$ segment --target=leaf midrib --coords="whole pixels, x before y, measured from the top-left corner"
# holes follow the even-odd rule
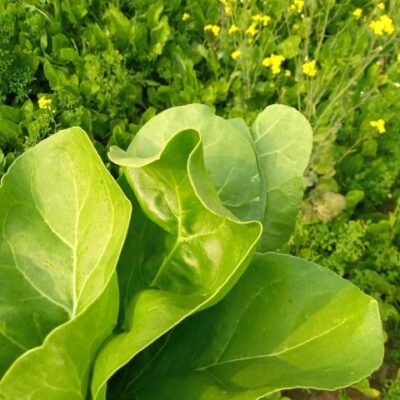
[[[24,278],[41,297],[46,299],[53,304],[67,312],[70,320],[76,316],[80,297],[82,290],[78,293],[77,287],[78,251],[79,240],[78,238],[80,214],[85,206],[88,198],[90,190],[88,189],[81,205],[78,196],[78,187],[75,173],[74,172],[74,164],[71,155],[67,152],[70,162],[70,169],[74,188],[75,212],[75,231],[73,244],[63,237],[48,221],[38,205],[34,191],[33,179],[35,168],[33,167],[30,175],[29,184],[33,204],[19,200],[12,203],[15,204],[25,204],[34,208],[37,213],[49,229],[61,243],[68,247],[72,252],[73,263],[72,282],[73,295],[72,298],[72,309],[61,302],[59,302],[46,294],[29,278],[19,265],[15,252],[14,247],[8,239],[5,230],[5,226],[9,216],[10,210],[3,220],[2,235],[9,247],[11,252],[15,267],[21,274]],[[82,286],[83,289],[96,267],[95,265]],[[107,184],[105,183],[105,189],[107,193],[108,200],[112,203]],[[93,173],[93,167],[92,163],[87,163],[90,165],[89,182]],[[94,166],[99,169],[100,176],[104,183],[104,178],[101,169],[96,165]],[[113,225],[114,223],[114,208],[111,207],[113,214]],[[35,157],[32,161],[35,162]]]
[[[296,350],[309,343],[319,339],[329,334],[338,328],[351,319],[352,318],[345,318],[335,325],[323,331],[317,335],[309,338],[303,341],[296,344],[275,352],[267,354],[257,355],[258,356],[243,357],[224,361],[211,364],[201,367],[195,369],[195,371],[204,371],[210,368],[217,367],[224,365],[228,365],[234,363],[256,360],[260,360],[268,358],[276,357],[280,357],[285,354],[289,353]]]

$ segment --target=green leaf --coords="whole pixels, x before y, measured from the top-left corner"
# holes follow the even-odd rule
[[[146,15],[147,24],[150,29],[156,28],[160,21],[161,15],[163,11],[164,7],[163,1],[158,1],[153,4],[150,5],[147,10]]]
[[[16,148],[19,142],[22,135],[22,131],[19,124],[10,120],[0,117],[0,146],[4,147],[11,145]]]
[[[59,56],[62,61],[69,61],[75,64],[79,65],[81,62],[81,60],[78,52],[76,49],[69,47],[65,47],[67,48],[62,48],[61,47]]]
[[[97,351],[106,338],[110,335],[114,327],[118,309],[118,289],[116,277],[114,275],[106,289],[95,302],[84,312],[53,330],[46,338],[41,346],[33,348],[17,359],[10,369],[5,374],[0,382],[0,400],[82,400],[86,399],[90,369],[93,363]]]
[[[163,16],[156,27],[152,28],[150,31],[150,43],[151,47],[149,57],[150,55],[150,59],[154,59],[162,53],[165,46],[169,38],[171,33],[171,29],[169,25],[167,16]]]
[[[287,59],[293,58],[293,57],[297,56],[300,52],[300,47],[301,39],[299,36],[295,35],[291,35],[291,36],[284,40],[278,45],[278,49],[281,54]]]
[[[107,22],[107,27],[112,37],[116,44],[119,49],[125,49],[129,41],[130,32],[131,24],[129,20],[119,8],[111,4],[105,14],[105,18]]]
[[[297,388],[312,388],[332,390],[352,384],[369,375],[380,366],[383,356],[383,337],[377,303],[354,286],[327,269],[298,258],[278,253],[267,253],[257,255],[238,284],[219,304],[185,321],[171,333],[140,355],[120,373],[118,386],[112,387],[113,398],[151,400],[187,400],[255,400],[282,389]]]
[[[2,230],[0,241],[0,290],[1,296],[0,319],[0,399],[43,400],[85,399],[89,370],[95,354],[101,343],[111,332],[116,322],[118,306],[118,290],[114,273],[130,217],[130,204],[102,163],[86,134],[78,127],[59,132],[19,157],[3,177],[0,189],[0,223]]]
[[[293,108],[282,105],[271,105],[258,115],[251,129],[255,147],[258,154],[260,168],[266,187],[266,204],[264,218],[264,230],[259,249],[263,251],[277,249],[288,240],[294,228],[297,214],[299,210],[303,193],[303,174],[310,157],[312,146],[312,130],[310,124],[303,115]]]
[[[188,316],[219,301],[236,282],[250,261],[261,233],[261,224],[257,222],[243,222],[236,219],[222,204],[205,168],[202,147],[199,134],[192,130],[185,130],[171,137],[159,154],[150,157],[143,151],[144,158],[135,157],[114,148],[109,156],[114,162],[131,165],[123,171],[128,184],[122,184],[128,194],[131,186],[146,216],[140,211],[140,207],[134,207],[132,222],[125,247],[118,268],[121,287],[121,300],[120,333],[115,335],[100,352],[95,364],[92,391],[95,398],[99,398],[104,391],[104,385],[111,376],[138,353]],[[130,192],[129,196],[135,204],[134,194]]]
[[[62,85],[62,80],[65,80],[65,76],[48,62],[45,62],[43,68],[45,76],[49,83],[50,87],[54,90],[59,90],[59,89]]]
[[[161,54],[166,43],[170,35],[171,31],[168,21],[168,16],[165,15],[161,17],[164,7],[163,1],[159,1],[150,5],[146,13],[147,24],[149,29],[150,48],[149,49],[149,58],[152,59],[157,58],[157,56]]]
[[[44,71],[46,78],[49,82],[50,87],[54,91],[65,91],[74,96],[79,96],[79,83],[77,75],[73,74],[72,75],[68,75],[64,68],[52,66],[49,62],[44,62]]]
[[[23,118],[23,114],[22,110],[16,107],[12,107],[1,103],[0,108],[0,118],[12,121],[16,123],[20,123]]]
[[[127,151],[129,156],[143,158],[152,157],[158,154],[170,138],[179,132],[188,129],[193,129],[199,132],[202,141],[206,168],[216,188],[221,199],[225,206],[235,208],[258,197],[260,190],[260,183],[256,157],[253,146],[237,127],[229,121],[217,116],[207,106],[199,104],[190,105],[171,108],[157,115],[149,121],[140,129]]]
[[[89,8],[86,0],[73,1],[67,0],[60,3],[63,14],[69,20],[73,26],[77,26],[82,18],[88,13]]]

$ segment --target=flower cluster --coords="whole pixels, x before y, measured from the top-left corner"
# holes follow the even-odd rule
[[[316,63],[315,59],[310,61],[303,64],[302,69],[304,74],[310,77],[314,77],[316,74],[317,72]]]
[[[254,21],[247,29],[245,32],[248,36],[253,37],[260,31],[257,29],[257,25]]]
[[[204,31],[206,32],[210,32],[216,37],[218,36],[221,28],[219,27],[221,26],[210,24],[208,24],[204,26]]]
[[[189,13],[186,12],[182,14],[182,21],[186,21],[190,19],[190,17],[191,17]]]
[[[241,55],[241,51],[240,50],[236,50],[231,53],[231,57],[234,61],[235,60]]]
[[[294,0],[293,4],[290,5],[290,10],[299,12],[300,14],[303,11],[304,7],[305,0]]]
[[[285,59],[286,58],[281,55],[270,54],[272,55],[263,59],[262,64],[266,67],[270,67],[272,72],[272,74],[276,75],[280,73],[281,69],[281,65]]]
[[[48,98],[44,97],[40,97],[38,100],[38,105],[40,109],[49,109],[51,108],[52,100]]]
[[[361,8],[357,8],[353,11],[352,15],[357,19],[360,19],[363,13],[363,10]]]
[[[232,24],[229,29],[228,32],[230,35],[233,34],[239,30],[239,28],[234,24]]]
[[[260,31],[259,26],[262,25],[262,27],[266,27],[269,23],[271,21],[271,17],[267,15],[255,14],[257,15],[252,16],[252,21],[251,25],[247,28],[245,32],[249,37],[249,42],[251,43],[253,39],[254,36]]]
[[[386,132],[385,125],[385,121],[382,119],[377,119],[379,120],[371,121],[370,122],[370,126],[376,128],[379,133],[382,134]]]
[[[254,23],[260,22],[264,27],[268,25],[271,20],[271,17],[267,15],[255,14],[257,15],[252,16],[252,19]]]
[[[374,19],[368,21],[367,24],[374,33],[379,36],[392,34],[395,30],[394,21],[388,15],[384,14],[386,7],[383,1],[377,3],[373,12],[375,16]],[[249,24],[243,29],[243,33],[246,38],[248,44],[252,43],[260,32],[271,23],[272,18],[268,15],[261,13],[252,15]],[[262,65],[270,69],[273,75],[278,75],[282,70],[282,64],[286,59],[284,55],[276,54],[272,54],[262,60]],[[316,60],[307,60],[302,63],[301,70],[305,76],[312,78],[316,76],[318,72],[317,64]],[[232,16],[238,0],[218,0],[224,9],[226,16]],[[289,10],[300,13],[304,12],[305,0],[290,0]],[[204,25],[204,31],[209,32],[215,37],[219,36],[221,30],[221,26],[212,24]],[[228,35],[233,35],[241,30],[230,18],[231,24],[226,27]],[[351,11],[352,16],[358,20],[364,16],[365,12],[363,8],[357,7]],[[237,48],[233,48],[230,54],[230,58],[236,61],[240,57],[244,57],[241,50]],[[371,126],[374,126],[382,134],[385,129],[383,119],[376,121],[371,121]],[[288,69],[284,69],[284,77],[292,77],[292,71]],[[181,19],[185,21],[191,18],[190,14],[184,13]],[[299,24],[293,24],[293,31],[299,30]],[[236,35],[236,39],[240,38]]]
[[[394,31],[394,26],[393,21],[390,17],[386,15],[382,15],[376,20],[371,21],[369,25],[371,29],[376,35],[381,36],[385,34],[392,34]]]
[[[236,0],[220,0],[224,8],[225,14],[228,16],[232,16],[233,12],[233,8],[232,7]]]

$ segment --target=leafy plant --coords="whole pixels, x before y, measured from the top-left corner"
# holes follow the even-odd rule
[[[0,393],[2,399],[67,399],[84,398],[91,365],[99,347],[112,331],[118,311],[118,290],[115,267],[128,225],[131,206],[118,186],[103,165],[85,133],[78,127],[55,134],[18,158],[3,178],[0,190],[0,217],[2,229],[0,252],[0,278],[1,307],[0,316],[1,370]]]
[[[0,399],[4,400],[129,399],[258,399],[286,388],[307,387],[331,390],[352,384],[370,375],[382,363],[383,341],[377,302],[329,270],[304,260],[274,251],[287,241],[293,229],[302,194],[302,176],[311,151],[312,133],[308,121],[294,109],[281,105],[270,106],[260,113],[250,129],[241,118],[226,120],[217,116],[206,106],[194,104],[170,109],[156,116],[141,128],[126,152],[114,146],[110,153],[111,160],[122,166],[119,188],[102,164],[85,133],[79,127],[59,132],[30,150],[17,159],[4,176],[0,190],[0,218],[3,229],[0,245],[1,341]]]
[[[399,249],[398,208],[400,193],[400,149],[398,95],[400,78],[399,59],[399,0],[363,2],[339,1],[182,0],[92,1],[81,0],[59,2],[54,0],[0,1],[0,176],[4,174],[18,155],[60,129],[81,126],[87,133],[108,168],[116,175],[118,168],[107,160],[107,152],[111,144],[126,148],[138,130],[158,111],[174,106],[196,102],[205,103],[225,117],[241,116],[249,124],[266,105],[277,102],[297,107],[310,121],[314,129],[314,150],[305,174],[307,187],[302,213],[294,237],[284,250],[328,267],[351,281],[377,300],[388,338],[385,365],[371,383],[381,389],[385,380],[394,380],[392,370],[399,367],[400,307]],[[386,29],[378,31],[384,18]]]

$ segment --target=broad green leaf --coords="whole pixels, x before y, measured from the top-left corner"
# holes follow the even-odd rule
[[[266,187],[266,203],[264,217],[264,230],[259,249],[263,251],[277,249],[288,240],[293,230],[303,194],[303,174],[310,157],[312,145],[312,129],[305,117],[293,108],[282,105],[270,105],[256,118],[251,130],[258,157],[261,171]]]
[[[141,158],[153,157],[163,149],[169,139],[182,130],[193,129],[199,132],[202,141],[206,168],[213,182],[224,205],[230,207],[237,207],[256,198],[260,195],[260,187],[256,156],[253,146],[234,124],[217,116],[207,106],[199,104],[192,104],[185,106],[175,107],[160,113],[150,120],[140,129],[127,151],[130,156]]]
[[[266,205],[266,186],[264,174],[262,170],[260,162],[257,155],[256,163],[259,173],[259,195],[251,200],[241,205],[234,208],[232,206],[230,209],[234,214],[240,216],[240,218],[246,220],[250,220],[256,218],[262,222],[264,218],[264,212]],[[246,124],[244,120],[240,118],[226,120],[239,131],[240,131],[243,137],[245,137],[252,147],[255,153],[256,151],[251,132],[249,128]]]
[[[95,364],[92,389],[95,399],[104,396],[104,386],[114,373],[141,351],[188,316],[215,303],[222,298],[238,279],[250,261],[261,233],[261,224],[257,222],[243,222],[236,219],[222,204],[205,168],[201,141],[198,133],[191,129],[172,136],[160,153],[151,158],[133,157],[114,149],[109,156],[114,162],[131,165],[123,170],[129,186],[122,184],[135,205],[135,194],[145,215],[138,206],[134,207],[132,223],[118,268],[121,286],[121,307],[120,328],[122,332],[115,335],[100,352]],[[130,193],[129,185],[133,188],[134,194]]]
[[[46,338],[43,344],[28,351],[22,356],[18,358],[3,377],[0,383],[0,400],[86,400],[89,378],[89,373],[97,351],[105,340],[111,333],[114,327],[118,310],[118,288],[115,274],[106,289],[95,302],[84,312],[53,330]]]
[[[111,388],[112,398],[150,400],[255,400],[282,389],[303,387],[332,390],[352,384],[371,374],[381,364],[383,356],[383,338],[377,303],[349,282],[344,280],[329,270],[296,257],[275,253],[266,253],[257,255],[238,284],[219,304],[186,320],[170,334],[142,353],[119,374],[119,385]]]
[[[130,218],[130,204],[102,163],[86,134],[80,128],[72,128],[53,135],[19,157],[3,177],[0,189],[0,224],[2,228],[0,240],[0,351],[0,399],[85,399],[90,365],[101,342],[111,331],[116,322],[118,289],[115,284],[111,282]]]

